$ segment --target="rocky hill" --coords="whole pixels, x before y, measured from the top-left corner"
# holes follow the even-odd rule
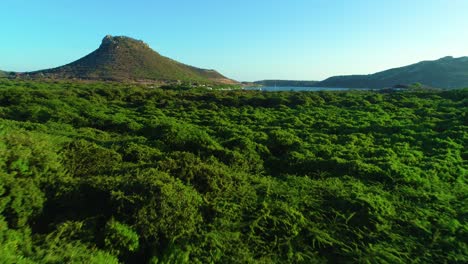
[[[188,81],[230,83],[237,83],[227,78],[216,71],[198,68],[184,64],[163,56],[150,48],[147,44],[142,41],[127,37],[121,36],[114,37],[109,35],[103,39],[99,48],[88,55],[72,63],[56,68],[27,73],[25,75],[32,77],[43,77],[63,79],[80,79],[113,80],[117,81],[130,80],[142,81],[142,80],[165,81]]]

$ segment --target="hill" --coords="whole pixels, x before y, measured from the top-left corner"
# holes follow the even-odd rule
[[[29,73],[25,74],[32,77],[46,77],[64,79],[72,78],[79,79],[114,80],[118,81],[127,80],[182,81],[216,82],[225,83],[237,83],[227,78],[214,70],[201,69],[181,63],[161,55],[150,48],[147,44],[142,41],[123,36],[117,36],[115,37],[108,35],[103,40],[99,48],[88,55],[74,62],[57,68],[44,70]]]
[[[391,69],[373,74],[364,75],[335,76],[317,83],[316,86],[325,87],[338,87],[361,88],[377,88],[392,87],[396,85],[403,84],[421,83],[427,86],[442,88],[457,88],[468,87],[468,57],[452,58],[454,57],[446,57],[433,61],[423,61],[418,63],[403,67]]]
[[[270,86],[289,87],[311,87],[315,86],[318,81],[307,81],[289,80],[264,80],[260,81],[257,81],[253,83],[257,85]]]

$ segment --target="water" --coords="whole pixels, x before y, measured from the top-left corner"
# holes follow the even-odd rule
[[[370,90],[367,88],[340,88],[320,87],[279,87],[267,86],[264,86],[260,87],[244,87],[244,90],[265,91],[341,91],[360,90]]]

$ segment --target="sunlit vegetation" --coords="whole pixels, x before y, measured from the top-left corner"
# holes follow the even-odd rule
[[[225,91],[154,89],[132,85],[109,83],[35,82],[0,80],[0,263],[335,263],[466,263],[468,259],[467,143],[468,139],[468,90],[436,91],[414,91],[383,93],[366,91],[344,92],[290,92],[268,93],[249,91]]]

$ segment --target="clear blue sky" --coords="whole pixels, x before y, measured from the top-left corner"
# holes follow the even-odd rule
[[[464,0],[250,0],[174,0],[168,1],[128,0],[2,0],[0,6],[0,22],[2,29],[0,36],[0,70],[27,71],[59,66],[77,59],[96,49],[105,35],[125,35],[144,40],[154,49],[166,56],[197,67],[213,68],[236,80],[287,79],[320,80],[332,75],[370,73],[423,60],[435,59],[449,55],[458,57],[468,55],[468,1]]]

